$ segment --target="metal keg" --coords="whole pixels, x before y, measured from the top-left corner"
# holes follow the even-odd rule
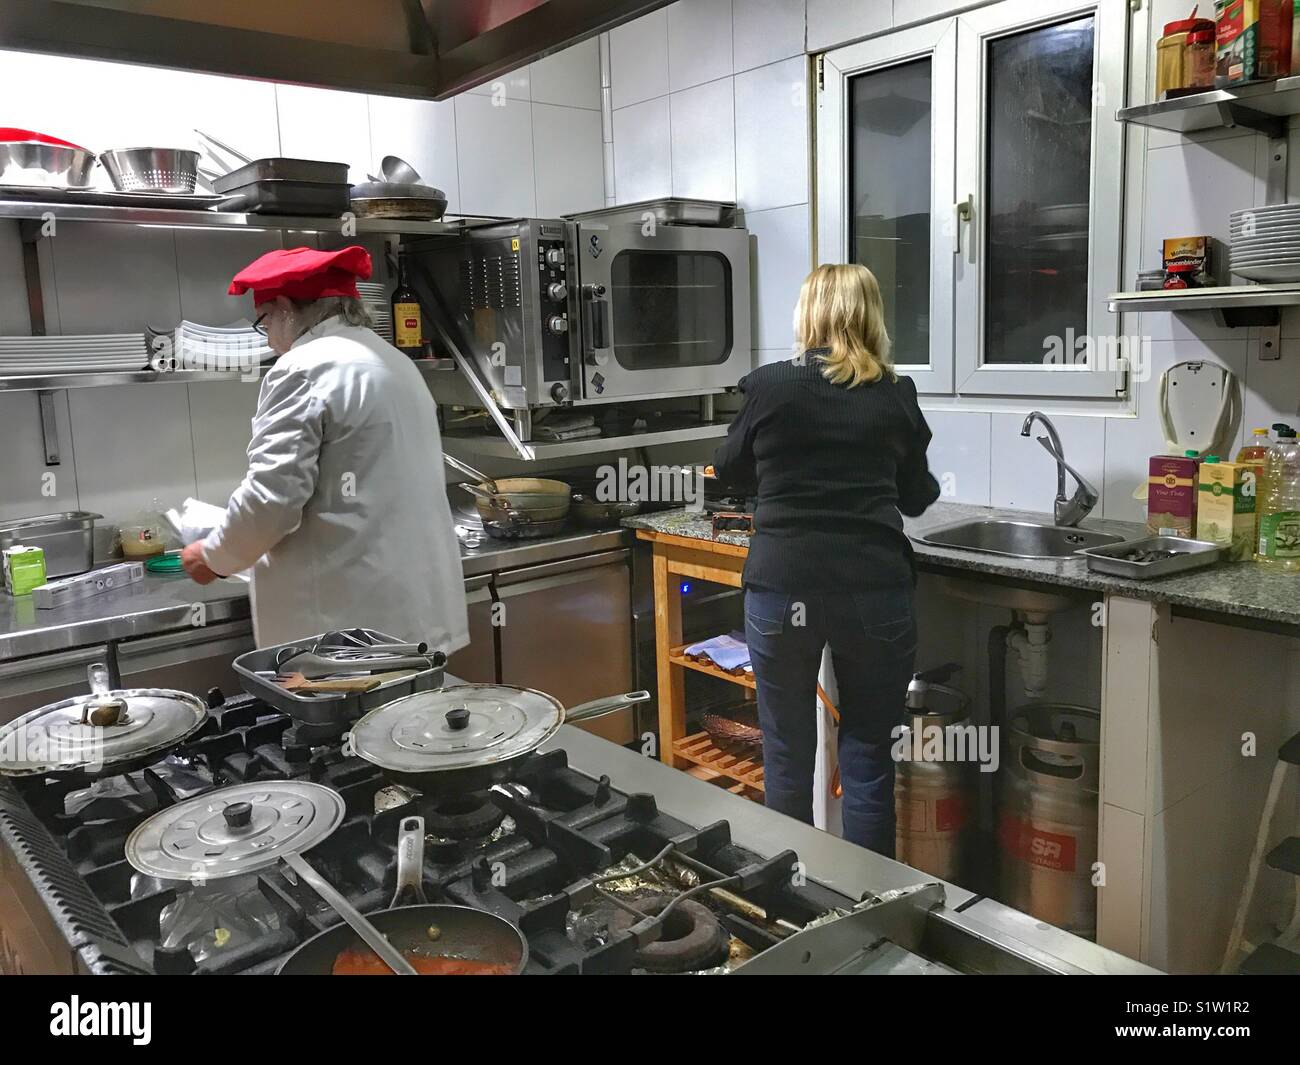
[[[926,679],[932,676],[948,676],[946,666],[938,670],[916,674],[909,686],[901,732],[894,744],[895,762],[896,859],[946,881],[961,883],[968,870],[970,835],[975,821],[977,794],[974,733],[961,736],[960,752],[955,744],[942,743],[949,727],[968,728],[970,700],[961,690]],[[949,760],[947,755],[965,755]]]
[[[1098,846],[1099,807],[1100,711],[1071,704],[1042,702],[1024,705],[1012,716],[1008,738],[1008,764],[1000,775],[998,824],[1003,902],[1041,920],[1086,938],[1095,938],[1097,893],[1092,881]]]

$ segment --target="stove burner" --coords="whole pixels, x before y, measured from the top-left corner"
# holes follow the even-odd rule
[[[706,906],[692,899],[682,899],[673,908],[661,930],[660,938],[637,951],[635,957],[637,966],[654,973],[682,973],[712,968],[723,963],[728,956],[730,937],[717,918]],[[668,896],[653,896],[633,901],[631,905],[648,916],[658,915],[673,900]],[[623,910],[619,910],[611,926],[618,931],[626,931],[637,923],[635,917]]]
[[[446,839],[465,840],[486,836],[498,827],[505,817],[505,811],[493,803],[488,792],[482,791],[457,795],[423,798],[418,802],[428,834]]]

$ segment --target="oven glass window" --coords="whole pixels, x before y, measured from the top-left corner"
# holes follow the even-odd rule
[[[732,349],[731,320],[732,316],[730,270],[725,258],[715,252],[638,250],[622,250],[611,263],[611,305],[614,355],[622,369],[634,371],[712,365],[726,361]]]
[[[928,57],[853,77],[850,94],[850,215],[849,260],[869,267],[879,282],[885,309],[886,328],[893,342],[894,361],[900,365],[928,365],[930,361],[931,145],[932,62]]]

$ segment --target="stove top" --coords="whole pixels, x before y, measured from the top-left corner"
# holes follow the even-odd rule
[[[282,866],[245,877],[200,885],[144,878],[124,859],[124,842],[138,823],[169,804],[228,784],[276,779],[307,779],[337,790],[347,806],[343,823],[308,855],[313,865],[363,913],[387,908],[395,891],[398,821],[415,813],[426,819],[424,886],[430,900],[489,910],[517,924],[530,942],[529,974],[721,971],[769,948],[821,915],[851,908],[855,900],[799,876],[793,850],[764,857],[733,842],[728,821],[696,826],[661,812],[652,794],[623,792],[606,776],[595,779],[571,767],[562,748],[531,755],[508,784],[436,801],[387,782],[375,766],[344,754],[338,737],[305,736],[286,716],[250,696],[222,700],[217,694],[209,720],[197,737],[145,769],[91,783],[48,779],[0,780],[0,841],[49,915],[55,932],[90,972],[272,973],[293,948],[339,919],[306,884],[296,883]],[[644,921],[687,892],[652,934]]]

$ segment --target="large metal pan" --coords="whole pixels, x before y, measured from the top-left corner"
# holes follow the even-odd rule
[[[448,466],[479,481],[477,485],[465,483],[461,486],[474,497],[477,511],[483,520],[510,525],[557,521],[567,517],[571,503],[571,487],[565,482],[543,478],[521,477],[493,479],[465,463],[448,455],[443,456]]]
[[[374,709],[357,721],[344,739],[344,749],[378,766],[389,780],[410,787],[426,795],[483,790],[509,779],[527,757],[556,734],[561,724],[590,719],[650,700],[650,692],[640,691],[595,700],[567,710],[557,699],[541,691],[494,684],[469,684],[412,694]]]
[[[423,817],[404,818],[399,829],[397,884],[391,909],[367,915],[367,921],[419,970],[421,966],[451,962],[484,963],[501,968],[502,975],[522,973],[528,959],[528,943],[519,929],[508,921],[489,912],[453,905],[427,904],[422,881],[424,829]],[[282,962],[276,975],[332,975],[342,953],[350,952],[344,967],[378,975],[388,974],[375,955],[372,960],[359,936],[347,924],[339,924],[307,940]]]

